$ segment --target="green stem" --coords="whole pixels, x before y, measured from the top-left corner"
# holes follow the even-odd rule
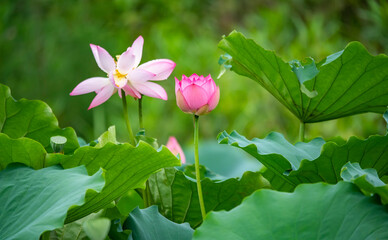
[[[121,89],[122,98],[123,108],[124,117],[126,124],[129,136],[129,140],[132,145],[134,145],[136,144],[135,140],[130,123],[128,115],[127,105],[126,96],[124,90]]]
[[[142,103],[143,95],[142,97],[138,99],[138,109],[139,123],[139,127],[140,129],[138,134],[143,135],[145,135],[145,131],[143,123],[143,116],[142,107]]]
[[[148,202],[147,191],[147,187],[146,187],[143,192],[143,196],[142,194],[143,200],[143,207],[144,209],[148,207]]]
[[[299,135],[299,140],[300,142],[304,142],[305,128],[305,124],[304,122],[300,122]]]
[[[143,197],[144,204],[144,208],[146,208],[150,206],[151,206],[151,196],[149,188],[149,182],[147,179],[146,184],[145,193]]]
[[[199,133],[199,125],[198,121],[199,117],[200,116],[194,115],[194,142],[195,152],[194,150],[195,156],[195,166],[196,176],[197,188],[199,200],[200,208],[203,221],[206,215],[206,211],[205,209],[203,197],[202,190],[200,175],[199,162],[198,145]]]

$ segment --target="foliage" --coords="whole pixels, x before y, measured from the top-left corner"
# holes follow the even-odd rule
[[[217,174],[220,179],[237,178],[241,178],[244,173],[248,171],[254,172],[259,170],[262,165],[253,157],[243,151],[231,146],[219,144],[215,141],[201,141],[199,145],[199,152],[200,164],[206,166],[206,169]],[[192,148],[185,148],[184,151],[186,155],[186,159],[188,164],[194,164],[194,153]]]
[[[161,213],[167,218],[178,223],[188,222],[194,229],[202,222],[196,185],[195,174],[193,165],[189,165],[180,171],[174,168],[165,168],[151,176],[148,180],[148,186],[150,197],[150,201],[149,205],[158,205]],[[216,175],[206,170],[206,168],[202,167],[201,181],[204,197],[205,208],[207,212],[225,210],[229,210],[240,204],[242,200],[256,190],[267,187],[268,185],[259,172],[245,172],[241,178],[230,178],[222,180],[218,180]]]
[[[315,139],[308,143],[298,143],[294,145],[286,141],[282,135],[278,133],[271,133],[264,139],[256,139],[249,140],[235,132],[228,134],[224,132],[219,135],[218,139],[221,144],[227,144],[238,147],[250,154],[260,161],[267,169],[262,175],[269,180],[273,188],[282,191],[292,191],[298,184],[318,182],[336,183],[341,180],[341,169],[348,161],[360,163],[361,167],[366,168],[375,168],[379,176],[382,177],[388,174],[388,167],[385,163],[387,158],[388,136],[372,136],[367,139],[363,140],[356,137],[352,137],[347,141],[336,139],[337,142],[333,141],[325,142],[322,138]]]
[[[97,218],[95,219],[90,219],[84,222],[83,224],[83,228],[87,236],[92,240],[104,240],[108,235],[108,234],[110,227],[110,220],[107,218]]]
[[[148,144],[141,141],[136,148],[127,143],[116,145],[112,143],[107,143],[103,148],[97,148],[88,146],[82,147],[75,151],[74,155],[70,156],[60,155],[57,157],[62,157],[61,162],[64,168],[72,168],[81,165],[85,165],[90,175],[102,167],[105,171],[106,184],[101,193],[90,196],[87,201],[83,206],[70,209],[66,222],[71,222],[105,207],[114,200],[123,195],[127,192],[132,189],[141,187],[151,174],[161,168],[169,166],[179,165],[179,160],[168,151],[165,147],[158,151]]]
[[[157,206],[152,206],[145,209],[141,209],[137,208],[133,210],[122,226],[126,229],[130,229],[132,232],[129,239],[132,240],[149,240],[153,239],[158,240],[173,240],[177,239],[186,240],[191,240],[192,238],[193,231],[187,223],[179,224],[170,221],[161,215],[159,214]]]
[[[19,165],[13,165],[8,167],[4,170],[0,171],[0,200],[2,204],[0,207],[0,239],[39,239],[40,234],[47,230],[51,230],[63,226],[68,209],[84,203],[86,191],[101,191],[104,185],[104,180],[101,169],[95,172],[93,176],[88,176],[85,166],[80,166],[75,168],[64,170],[58,166],[54,166],[38,170],[34,170],[28,167]]]
[[[246,39],[241,33],[233,32],[219,43],[220,48],[233,57],[231,70],[241,75],[246,76],[258,82],[297,117],[302,122],[310,123],[329,120],[365,112],[373,112],[384,113],[388,104],[388,57],[384,54],[373,57],[367,52],[363,45],[357,42],[352,42],[343,50],[333,54],[315,64],[313,59],[308,59],[305,63],[297,61],[286,63],[273,52],[264,49],[252,40]]]
[[[24,138],[13,139],[9,137],[4,133],[0,133],[0,146],[2,146],[0,149],[0,170],[5,169],[8,164],[13,163],[22,163],[35,169],[40,169],[44,167],[47,153],[42,145],[34,140],[29,138]]]
[[[358,163],[346,163],[342,169],[341,174],[342,179],[345,181],[351,182],[358,186],[364,193],[368,195],[372,195],[376,192],[380,197],[383,204],[388,204],[388,187],[379,177],[375,168],[362,169]]]
[[[209,214],[202,225],[195,231],[193,239],[291,239],[314,239],[318,238],[333,239],[383,239],[388,237],[386,229],[388,226],[387,211],[373,200],[362,195],[354,185],[350,183],[341,182],[335,185],[329,185],[324,183],[310,184],[304,184],[297,187],[293,193],[284,193],[271,190],[260,190],[244,200],[242,204],[228,212],[213,212]]]
[[[0,102],[1,106],[0,111],[0,132],[7,134],[10,138],[16,138],[25,137],[33,139],[41,143],[48,152],[52,152],[50,145],[50,137],[58,135],[66,137],[68,141],[64,149],[65,153],[72,153],[79,145],[74,130],[71,128],[59,129],[57,120],[50,107],[45,103],[40,101],[34,100],[33,101],[24,99],[17,101],[12,98],[10,90],[7,86],[0,84]]]

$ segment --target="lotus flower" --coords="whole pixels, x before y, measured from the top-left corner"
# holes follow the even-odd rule
[[[150,61],[138,66],[141,60],[144,40],[140,35],[124,53],[117,57],[117,61],[103,48],[96,45],[90,44],[91,49],[98,66],[102,70],[107,74],[107,77],[95,77],[84,80],[74,88],[70,95],[79,95],[94,92],[98,93],[91,103],[88,109],[98,106],[108,100],[117,90],[120,97],[122,88],[126,94],[136,98],[141,98],[141,94],[148,96],[167,100],[167,93],[161,86],[151,81],[163,80],[167,79],[175,67],[176,64],[172,61],[167,59],[159,59]]]
[[[207,77],[199,76],[196,73],[188,77],[184,75],[182,77],[182,81],[179,81],[176,77],[175,80],[176,81],[175,88],[177,105],[183,112],[188,113],[192,113],[198,116],[206,114],[212,111],[217,105],[219,101],[220,96],[220,92],[219,88],[209,74]]]
[[[171,136],[172,137],[169,137],[168,141],[166,145],[166,146],[175,156],[179,154],[181,161],[181,162],[183,165],[186,161],[186,159],[183,151],[176,138]]]

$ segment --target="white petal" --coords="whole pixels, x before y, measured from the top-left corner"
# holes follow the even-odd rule
[[[98,77],[92,77],[94,78],[90,78],[83,81],[76,86],[70,94],[70,95],[74,96],[75,95],[79,95],[88,93],[96,91],[98,91],[109,84],[110,84],[110,82],[108,78]]]
[[[166,92],[164,89],[164,88],[157,84],[152,82],[135,82],[134,84],[133,82],[133,87],[142,94],[150,97],[159,98],[165,100],[167,100],[168,97]]]
[[[172,61],[168,59],[157,59],[145,63],[139,66],[140,69],[143,69],[153,73],[157,75],[150,80],[164,80],[168,78],[174,69],[176,65],[175,62]]]
[[[142,69],[137,68],[131,72],[130,73],[127,77],[128,79],[131,83],[138,82],[145,82],[148,80],[152,79],[156,74],[150,72]]]
[[[135,56],[132,52],[131,49],[129,49],[120,56],[118,60],[117,67],[118,71],[122,74],[124,75],[128,73],[134,65],[135,61]]]
[[[115,93],[116,89],[112,85],[108,85],[102,89],[96,96],[91,103],[88,109],[89,110],[94,107],[95,107],[105,102],[106,101]]]
[[[114,60],[108,52],[103,48],[99,46],[93,44],[89,44],[91,48],[96,61],[101,70],[102,70],[107,73],[109,73],[115,70],[115,64]]]
[[[131,49],[132,47],[132,51],[135,56],[134,67],[137,67],[139,64],[141,60],[142,56],[142,52],[143,48],[144,40],[142,36],[139,36],[133,43]]]

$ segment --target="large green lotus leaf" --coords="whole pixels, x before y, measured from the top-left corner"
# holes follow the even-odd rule
[[[174,168],[166,168],[150,176],[148,182],[148,186],[150,202],[152,204],[158,205],[162,215],[175,222],[179,223],[188,222],[194,228],[199,225],[202,221],[196,184],[196,180],[186,175],[181,171]],[[229,210],[240,204],[243,198],[249,195],[256,190],[261,188],[268,187],[268,184],[258,172],[245,172],[241,178],[232,178],[220,181],[211,179],[207,177],[210,174],[203,174],[201,181],[204,200],[205,204],[205,208],[207,212],[212,211]],[[191,171],[188,166],[186,172]],[[200,168],[205,171],[204,167]],[[193,177],[190,173],[187,173]]]
[[[270,190],[259,190],[244,200],[242,204],[228,212],[213,212],[208,215],[202,225],[195,231],[193,239],[220,239],[224,240],[269,239],[277,240],[300,239],[329,239],[333,240],[354,239],[366,240],[379,239],[388,239],[388,214],[385,208],[373,199],[365,196],[352,183],[341,182],[335,185],[329,185],[325,183],[305,184],[298,186],[293,193],[287,193]]]
[[[217,46],[232,56],[232,70],[241,75],[249,77],[260,84],[303,122],[318,122],[366,112],[373,112],[384,113],[388,104],[388,57],[384,55],[373,56],[369,54],[362,44],[358,42],[350,42],[345,49],[330,56],[315,65],[309,59],[305,65],[299,61],[285,62],[272,51],[265,50],[251,39],[247,39],[241,33],[234,31],[228,36],[223,38]]]
[[[61,159],[67,157],[60,153],[47,153],[43,146],[38,142],[30,138],[26,138],[24,137],[16,139],[12,139],[7,135],[3,133],[0,133],[0,170],[4,169],[8,164],[15,163],[22,163],[37,170],[42,168],[51,166],[59,164]]]
[[[341,173],[341,177],[346,181],[351,182],[357,185],[362,191],[368,195],[378,194],[380,197],[383,204],[388,204],[388,185],[383,182],[378,176],[377,172],[374,168],[362,169],[358,163],[351,163],[349,162],[343,166]]]
[[[100,168],[104,168],[106,182],[105,186],[101,193],[88,196],[87,201],[84,205],[71,209],[65,222],[71,222],[81,218],[93,212],[95,212],[105,207],[112,202],[132,189],[141,187],[149,176],[156,171],[162,168],[181,165],[179,161],[165,146],[158,151],[148,144],[142,141],[135,147],[127,143],[118,145],[108,142],[102,148],[97,148],[88,146],[82,147],[76,150],[73,155],[56,155],[57,158],[63,158],[55,161],[60,161],[64,168],[72,168],[81,165],[85,165],[89,174],[93,174]]]
[[[136,240],[191,240],[194,231],[190,227],[188,223],[178,224],[167,219],[160,214],[158,210],[157,206],[152,206],[144,209],[135,208],[130,214],[124,223],[123,226],[124,229],[129,229],[132,231],[131,235],[129,239]]]
[[[342,167],[348,162],[358,162],[362,168],[375,168],[380,178],[381,177],[388,174],[388,164],[385,163],[388,156],[388,136],[372,136],[367,139],[363,140],[356,137],[352,137],[347,141],[326,142],[320,138],[315,139],[308,143],[297,143],[295,146],[286,141],[280,133],[271,133],[264,139],[256,139],[248,140],[234,131],[230,135],[225,132],[221,133],[218,138],[219,143],[239,147],[259,160],[267,169],[262,175],[270,181],[273,188],[282,191],[292,191],[299,183],[308,183],[319,182],[336,183],[342,179],[340,175]],[[300,151],[301,147],[304,151],[302,156]]]
[[[39,169],[43,168],[45,164],[46,152],[43,146],[38,142],[34,140],[29,138],[25,138],[13,139],[9,137],[4,133],[0,133],[0,170],[5,169],[8,164],[17,162],[22,163],[35,169]]]
[[[46,231],[55,229],[63,226],[69,208],[76,205],[82,205],[85,201],[85,195],[88,189],[96,191],[100,191],[104,185],[104,180],[101,169],[97,170],[93,176],[88,176],[87,172],[84,166],[64,170],[58,165],[38,170],[34,170],[21,164],[8,166],[5,170],[0,172],[0,239],[39,239],[40,234]]]
[[[25,137],[33,139],[41,143],[45,148],[47,152],[52,152],[50,144],[50,137],[60,135],[68,138],[64,148],[64,153],[72,153],[75,149],[79,147],[78,141],[75,132],[72,128],[66,128],[62,129],[58,127],[58,122],[50,107],[44,102],[36,100],[29,100],[23,99],[16,101],[11,95],[10,89],[7,86],[0,84],[0,132],[7,134],[10,138],[16,138]]]
[[[209,170],[217,174],[225,177],[225,179],[230,178],[242,177],[243,174],[247,171],[256,171],[261,168],[261,164],[254,158],[242,150],[237,149],[228,145],[221,145],[214,141],[201,141],[199,145],[199,156],[200,164],[205,166],[207,170]],[[186,157],[186,163],[194,164],[194,146],[187,146],[184,150]]]

